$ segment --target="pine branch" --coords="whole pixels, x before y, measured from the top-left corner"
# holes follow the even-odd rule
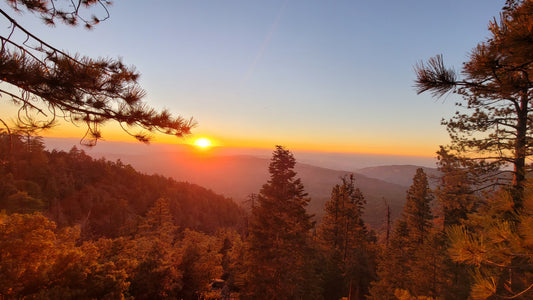
[[[522,291],[512,296],[506,296],[498,295],[498,297],[500,297],[504,299],[515,299],[522,296],[523,295],[533,288],[533,284],[531,284],[531,285]]]
[[[0,36],[2,47],[0,51],[0,79],[21,89],[21,97],[0,89],[0,93],[11,96],[13,100],[21,101],[24,112],[28,114],[27,107],[46,117],[47,115],[37,103],[42,102],[52,114],[52,121],[60,111],[63,117],[73,123],[82,122],[87,126],[86,135],[97,139],[101,137],[98,126],[107,120],[114,120],[120,123],[127,133],[146,143],[151,137],[145,133],[133,134],[121,124],[137,127],[148,132],[159,132],[180,137],[187,135],[196,124],[193,119],[186,120],[179,116],[173,118],[169,112],[165,110],[158,112],[142,103],[141,99],[146,93],[137,86],[138,73],[127,67],[121,61],[107,60],[94,60],[84,57],[72,56],[54,47],[40,39],[21,26],[4,11],[0,9],[0,14],[11,23],[11,30],[7,37]],[[96,3],[104,5],[102,1],[92,0],[80,2],[70,17],[59,12],[53,3],[22,1],[12,1],[11,5],[38,5],[27,8],[46,14],[53,14],[48,17],[71,18],[79,18],[78,12],[80,3],[90,6]],[[11,39],[15,30],[26,36],[23,42],[17,42]],[[48,127],[49,123],[43,123],[43,128]],[[30,122],[32,127],[38,123]],[[37,46],[29,45],[35,42]]]
[[[443,96],[454,89],[458,84],[456,75],[454,70],[445,68],[441,54],[429,59],[427,63],[421,62],[416,64],[415,71],[417,77],[415,81],[415,86],[418,94],[428,91],[432,91],[432,95],[438,98]]]

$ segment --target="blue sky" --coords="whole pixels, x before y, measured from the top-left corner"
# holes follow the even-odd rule
[[[281,143],[290,149],[419,155],[430,156],[449,139],[439,120],[453,115],[454,95],[437,101],[428,95],[416,95],[413,86],[415,63],[443,53],[446,63],[458,70],[472,48],[488,36],[487,24],[498,14],[505,1],[311,1],[288,0],[274,1],[116,1],[110,9],[111,17],[90,31],[58,25],[54,28],[46,27],[30,14],[16,15],[16,19],[25,27],[56,47],[92,57],[121,57],[126,64],[135,66],[142,75],[140,83],[147,92],[146,101],[155,108],[167,108],[177,114],[195,118],[199,123],[194,135],[208,136],[221,146],[266,147]],[[57,127],[50,135],[63,136],[63,127]],[[159,138],[160,142],[182,142]],[[104,130],[104,137],[114,138]]]

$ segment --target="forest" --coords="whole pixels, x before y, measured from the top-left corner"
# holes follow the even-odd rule
[[[367,201],[353,174],[345,174],[332,186],[320,220],[309,213],[307,188],[295,170],[296,157],[284,146],[275,146],[268,167],[268,178],[257,192],[250,195],[248,208],[228,198],[200,186],[159,175],[145,175],[119,160],[94,159],[76,146],[69,151],[47,150],[39,133],[60,118],[88,127],[83,142],[93,146],[102,136],[100,129],[104,122],[115,121],[140,142],[148,142],[153,131],[181,137],[190,133],[195,121],[152,109],[141,101],[144,94],[137,84],[138,74],[118,61],[73,57],[41,41],[41,47],[31,48],[8,37],[1,37],[0,76],[3,82],[19,88],[20,94],[0,86],[0,94],[20,106],[17,125],[10,126],[1,118],[0,141],[0,299],[421,299],[533,299],[533,187],[530,181],[533,132],[533,23],[533,0],[508,0],[499,17],[489,23],[490,36],[471,51],[459,74],[445,64],[441,54],[415,65],[415,86],[417,93],[429,93],[437,99],[453,93],[461,98],[454,117],[442,121],[452,141],[437,150],[438,184],[432,189],[423,168],[418,168],[406,193],[402,212],[393,220],[389,206],[383,212],[385,226],[374,228],[363,219]],[[39,12],[45,23],[63,22],[69,25],[95,26],[108,17],[79,18],[78,11],[82,6],[108,5],[109,1],[80,1],[73,11],[62,11],[54,1],[7,1],[12,8]],[[20,29],[28,39],[39,40],[1,10],[14,29]],[[30,111],[42,113],[47,110],[49,119],[41,122],[31,117]],[[142,132],[134,133],[130,128],[141,128]]]

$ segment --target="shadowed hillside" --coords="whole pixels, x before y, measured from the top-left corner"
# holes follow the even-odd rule
[[[94,159],[81,150],[73,148],[69,151],[45,151],[40,138],[31,138],[28,142],[19,136],[14,136],[10,139],[7,135],[0,135],[0,210],[4,209],[9,213],[43,211],[55,221],[62,225],[80,225],[84,237],[114,237],[126,234],[135,234],[129,231],[136,226],[140,217],[145,215],[148,210],[160,198],[168,199],[171,213],[177,226],[207,232],[214,232],[219,229],[229,227],[242,229],[245,214],[241,207],[228,198],[193,183],[181,182],[158,175],[141,174],[131,166],[120,161],[110,161],[103,159]]]

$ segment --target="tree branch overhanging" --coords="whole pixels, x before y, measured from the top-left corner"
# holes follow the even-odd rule
[[[141,101],[145,93],[137,84],[138,74],[131,68],[125,66],[120,60],[104,59],[95,60],[86,57],[72,56],[50,45],[29,32],[1,9],[0,16],[5,18],[11,25],[7,36],[0,35],[1,46],[0,53],[0,82],[18,88],[20,96],[14,94],[11,88],[0,88],[0,94],[10,96],[14,102],[22,101],[21,107],[25,110],[34,111],[44,117],[43,107],[47,107],[52,114],[51,118],[55,119],[57,113],[61,113],[61,117],[74,123],[83,123],[87,125],[88,135],[95,140],[102,138],[97,126],[109,120],[113,120],[123,124],[141,129],[141,133],[132,135],[140,141],[149,142],[149,136],[146,132],[160,132],[181,137],[190,133],[191,128],[197,123],[191,119],[187,120],[179,116],[174,118],[167,110],[159,112],[149,107]],[[105,6],[111,3],[107,1],[85,0],[71,3],[72,12],[66,12],[57,8],[53,1],[36,1],[15,0],[7,2],[15,9],[19,9],[19,5],[36,12],[53,23],[53,19],[57,18],[69,25],[76,25],[78,19],[91,26],[102,20],[95,17],[91,21],[87,21],[79,16],[79,10],[81,6],[89,7],[97,4],[103,6],[108,17],[108,12]],[[16,40],[15,36],[22,36],[22,40]]]
[[[415,71],[417,78],[415,81],[415,87],[418,95],[427,91],[431,91],[433,96],[437,97],[441,97],[454,89],[458,84],[456,75],[454,70],[446,68],[444,65],[442,55],[438,55],[429,59],[427,63],[421,62],[417,63],[415,67]]]

